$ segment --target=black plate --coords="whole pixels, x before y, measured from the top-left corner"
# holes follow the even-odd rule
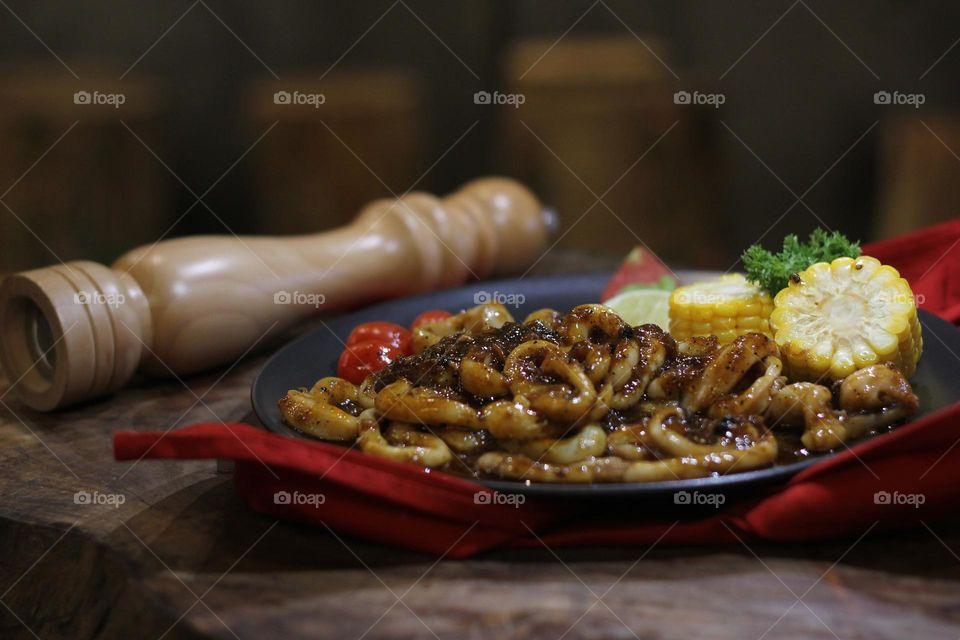
[[[610,273],[573,276],[558,276],[489,282],[388,302],[350,313],[296,339],[277,351],[266,363],[253,383],[251,397],[254,410],[265,427],[278,434],[301,438],[307,437],[285,424],[276,403],[290,388],[309,387],[319,378],[335,374],[337,360],[343,348],[342,343],[354,326],[367,321],[386,320],[406,326],[421,312],[428,309],[444,309],[453,312],[490,300],[488,296],[512,296],[511,301],[523,303],[509,309],[518,318],[537,308],[548,307],[566,311],[576,305],[597,300]],[[662,496],[683,490],[705,493],[726,492],[785,481],[798,472],[833,454],[827,453],[794,463],[719,477],[661,482],[576,485],[477,480],[482,484],[500,491],[559,498],[592,497]],[[924,334],[924,353],[911,383],[920,400],[918,417],[948,406],[960,399],[960,330],[932,314],[920,311]]]

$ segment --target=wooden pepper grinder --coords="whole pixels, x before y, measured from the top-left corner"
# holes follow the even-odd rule
[[[365,302],[457,285],[474,276],[479,278],[522,272],[545,251],[552,219],[529,190],[513,180],[493,177],[475,180],[443,199],[417,191],[396,200],[377,200],[365,207],[350,225],[314,235],[279,237],[197,236],[170,240],[131,250],[108,267],[85,260],[12,274],[0,286],[0,356],[6,375],[24,402],[37,410],[47,411],[113,392],[127,383],[138,369],[153,375],[182,375],[233,362],[251,348],[319,310],[341,310]]]

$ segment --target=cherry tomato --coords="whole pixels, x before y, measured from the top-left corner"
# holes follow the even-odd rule
[[[368,322],[357,326],[352,330],[347,339],[346,344],[349,347],[362,342],[373,341],[398,347],[404,353],[408,353],[411,337],[410,331],[400,325],[387,322]]]
[[[452,314],[443,310],[428,310],[417,316],[412,323],[411,330],[416,329],[421,326],[438,322],[450,317]]]
[[[350,345],[342,353],[338,362],[338,376],[354,384],[360,384],[371,373],[379,371],[396,359],[402,356],[403,352],[399,347],[373,340],[368,340]]]

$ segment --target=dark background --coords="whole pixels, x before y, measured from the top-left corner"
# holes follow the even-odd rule
[[[156,231],[122,234],[104,245],[91,237],[113,220],[136,221],[141,205],[129,208],[109,178],[135,165],[147,172],[160,169],[156,187],[142,200],[159,202],[151,227],[166,229],[207,190],[267,128],[250,124],[244,99],[255,81],[320,76],[334,64],[337,74],[359,69],[403,69],[415,76],[420,97],[416,112],[418,154],[410,157],[409,175],[421,176],[476,120],[478,124],[424,176],[418,187],[442,193],[477,175],[504,171],[502,111],[473,103],[473,92],[512,86],[504,61],[511,44],[533,36],[552,42],[569,30],[562,42],[582,37],[653,38],[663,44],[666,86],[724,92],[726,104],[703,117],[710,123],[696,144],[709,151],[717,185],[698,209],[713,249],[664,250],[674,262],[724,268],[747,245],[761,237],[772,245],[789,231],[807,232],[819,222],[865,240],[891,232],[878,223],[878,215],[899,216],[895,206],[882,202],[886,164],[895,163],[897,151],[883,145],[888,122],[900,116],[929,125],[924,156],[951,177],[960,165],[947,127],[960,97],[960,46],[960,4],[953,2],[677,2],[419,1],[136,2],[10,1],[0,12],[0,55],[17,77],[31,73],[40,87],[79,84],[47,48],[85,80],[81,67],[116,79],[133,65],[118,87],[145,81],[161,96],[147,101],[143,139],[180,180],[168,173],[143,145],[123,148],[120,161],[82,178],[85,186],[101,181],[93,206],[83,206],[84,196],[57,206],[38,196],[80,180],[70,166],[84,167],[111,152],[90,155],[69,145],[70,134],[5,199],[24,222],[2,226],[5,244],[38,246],[17,260],[0,260],[0,271],[80,256],[111,260],[121,248],[156,237]],[[239,161],[170,232],[170,236],[202,232],[270,233],[273,213],[257,188],[259,171],[250,154]],[[24,99],[16,82],[5,91],[8,110],[37,112],[36,120],[8,117],[7,129],[47,131],[35,146],[8,145],[5,176],[19,177],[69,125],[72,115],[51,124],[35,98]],[[359,202],[341,199],[317,208],[312,223],[300,225],[305,233],[349,220]],[[906,228],[957,215],[949,195],[925,193],[927,216],[904,212]],[[880,89],[923,93],[927,102],[919,109],[874,105],[873,94]],[[623,210],[624,219],[670,222],[670,191],[659,210]],[[307,179],[337,182],[340,171],[365,171],[342,160]],[[341,143],[323,130],[312,144],[317,153]],[[389,192],[375,182],[363,193],[365,201]],[[554,200],[546,181],[532,185],[548,201]],[[393,141],[384,134],[376,143],[388,154]],[[410,185],[385,180],[392,191],[402,193]],[[600,193],[620,172],[590,187]],[[576,247],[581,232],[575,229],[564,245]],[[362,158],[376,168],[376,149]],[[949,191],[942,183],[917,190]],[[624,241],[618,238],[609,249],[621,253]],[[566,222],[580,215],[560,208]],[[696,191],[703,185],[690,183],[680,189]],[[791,205],[815,183],[801,204]],[[584,242],[584,248],[597,251],[597,242]],[[908,171],[906,185],[918,182]]]

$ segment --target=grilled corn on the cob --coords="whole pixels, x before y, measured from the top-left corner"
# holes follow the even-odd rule
[[[801,379],[843,378],[859,369],[878,362],[895,363],[907,377],[913,373],[922,350],[922,338],[913,291],[895,269],[869,256],[856,258],[838,258],[829,263],[821,262],[792,277],[789,286],[776,295],[770,322],[789,376]]]
[[[758,332],[772,337],[768,321],[773,305],[772,299],[740,274],[729,274],[715,280],[700,282],[675,289],[669,299],[670,333],[677,339],[686,339],[693,336],[716,335],[722,345],[745,333]]]

